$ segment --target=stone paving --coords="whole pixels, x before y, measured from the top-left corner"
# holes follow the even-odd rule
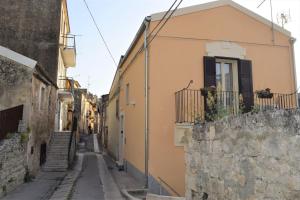
[[[73,189],[73,194],[72,194],[70,199],[75,200],[104,200],[104,198],[103,185],[99,176],[98,175],[97,156],[93,153],[85,153],[84,156],[82,170],[81,174],[79,176],[78,180],[77,180]]]
[[[77,161],[75,167],[67,172],[40,172],[36,179],[31,182],[22,185],[2,199],[5,200],[72,200],[123,200],[120,190],[108,169],[108,167],[102,155],[94,152],[94,149],[99,149],[99,147],[94,148],[94,145],[99,143],[94,141],[96,137],[92,135],[87,135],[82,137],[81,143],[78,145],[79,147],[77,155]]]
[[[26,183],[18,187],[18,188],[11,192],[6,196],[1,199],[5,200],[42,200],[49,199],[50,197],[64,178],[66,176],[66,172],[40,172],[38,175],[32,182]]]

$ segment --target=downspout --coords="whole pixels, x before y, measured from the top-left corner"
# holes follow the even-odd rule
[[[295,57],[294,48],[294,44],[296,41],[296,39],[291,37],[289,41],[290,41],[291,47],[291,49],[292,53],[291,51],[292,60],[291,58],[292,62],[293,71],[294,79],[294,84],[296,95],[295,94],[296,98],[296,103],[297,107],[299,106],[298,103],[298,95],[297,80],[296,70]]]
[[[149,82],[148,77],[149,79],[148,70],[148,45],[147,41],[149,25],[151,19],[149,18],[151,17],[146,17],[144,21],[145,28],[144,35],[144,44],[145,58],[144,63],[145,77],[145,89],[144,87],[145,93],[145,116],[144,115],[145,125],[144,133],[145,141],[145,188],[148,188],[148,184],[149,166],[149,137],[148,132],[149,128],[148,127],[149,122],[148,115],[149,117],[148,104],[149,99],[148,94]]]

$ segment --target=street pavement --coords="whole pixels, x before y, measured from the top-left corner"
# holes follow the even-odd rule
[[[1,199],[5,200],[44,200],[49,199],[52,194],[56,189],[56,188],[60,183],[62,181],[66,174],[66,172],[40,172],[36,178],[31,182],[25,183],[18,187],[18,188],[11,192],[6,196]]]
[[[92,145],[94,145],[92,135],[84,138],[83,139],[85,142],[85,150],[83,149],[78,150],[81,152],[87,151],[84,154],[83,162],[82,167],[82,171],[79,177],[74,186],[73,191],[71,197],[72,200],[104,200],[103,184],[102,183],[98,172],[99,172],[97,161],[97,157],[95,153],[90,152],[94,150]]]
[[[99,143],[94,141],[95,137],[92,135],[84,135],[81,139],[81,143],[79,144],[78,155],[78,160],[73,170],[69,170],[68,172],[40,172],[36,179],[29,183],[23,184],[3,198],[3,200],[77,200],[123,200],[123,198],[118,187],[113,179],[101,154],[94,152],[94,146],[94,145]],[[100,149],[97,146],[95,149]]]

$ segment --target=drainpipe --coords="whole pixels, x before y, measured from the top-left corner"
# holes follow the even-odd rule
[[[148,94],[149,83],[148,80],[149,77],[148,72],[148,45],[147,41],[149,24],[151,19],[149,18],[151,17],[146,17],[144,21],[145,28],[144,35],[144,44],[145,58],[144,62],[145,66],[144,65],[145,75],[145,103],[145,117],[144,115],[145,123],[144,135],[145,139],[145,188],[148,188],[148,184],[149,166],[149,162],[148,164],[149,158],[149,137],[148,132],[149,128],[148,127],[149,122],[148,115],[149,117],[148,104],[149,99]]]
[[[292,53],[291,51],[292,60],[291,58],[292,62],[293,71],[294,79],[294,84],[296,85],[294,85],[296,92],[296,103],[297,107],[299,106],[298,103],[298,96],[297,79],[296,70],[295,57],[294,48],[294,44],[296,41],[296,39],[294,38],[290,38],[291,49]]]

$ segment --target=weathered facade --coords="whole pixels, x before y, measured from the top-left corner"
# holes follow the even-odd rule
[[[23,113],[23,118],[21,124],[22,127],[20,131],[28,133],[28,138],[26,160],[26,164],[30,173],[35,174],[43,163],[45,159],[46,150],[42,149],[42,145],[47,145],[51,134],[54,128],[54,115],[52,111],[55,107],[56,95],[56,88],[50,83],[50,79],[43,75],[36,61],[21,55],[6,48],[0,47],[1,54],[0,57],[0,70],[1,68],[0,77],[1,75],[0,83],[1,87],[0,94],[0,109],[5,110],[17,106],[22,105],[24,106]]]
[[[76,55],[75,36],[70,34],[70,25],[67,6],[67,1],[63,0],[61,10],[60,35],[59,40],[58,63],[57,81],[58,89],[58,95],[56,112],[55,129],[57,131],[62,131],[71,130],[71,128],[73,121],[74,97],[74,89],[78,87],[79,84],[77,85],[78,82],[67,76],[67,71],[69,67],[75,67],[76,63]]]
[[[107,110],[108,106],[109,96],[107,93],[106,95],[102,95],[101,97],[99,110],[100,114],[100,140],[103,147],[107,149],[108,147],[108,114]]]
[[[299,153],[300,149],[299,142],[300,113],[299,110],[276,110],[278,111],[261,112],[254,114],[249,114],[236,117],[227,117],[222,120],[202,125],[195,125],[192,136],[188,137],[188,142],[185,148],[186,168],[186,199],[191,200],[195,199],[220,200],[281,199],[292,200],[300,198],[300,168],[298,163],[300,158]]]
[[[56,83],[58,59],[59,43],[61,20],[61,9],[63,0],[34,0],[30,1],[26,0],[2,0],[0,3],[0,11],[1,15],[0,22],[0,44],[27,57],[31,58],[38,61],[40,66],[42,67],[54,83]]]
[[[78,129],[79,133],[83,133],[84,131],[84,116],[82,110],[82,103],[84,102],[83,100],[85,96],[86,92],[87,94],[87,89],[83,89],[79,88],[74,90],[74,117],[76,117],[78,121]]]
[[[58,90],[60,85],[58,76],[66,75],[64,67],[69,66],[74,66],[75,52],[74,46],[69,46],[66,34],[70,32],[69,25],[66,0],[35,0],[31,1],[21,0],[15,0],[9,1],[5,0],[0,2],[0,37],[1,53],[6,53],[3,59],[1,56],[2,77],[0,87],[0,110],[6,109],[18,105],[24,105],[23,118],[22,124],[23,130],[27,129],[29,133],[29,138],[27,148],[26,163],[31,174],[35,175],[41,165],[45,162],[46,158],[47,147],[55,126],[55,113],[57,105]]]
[[[10,138],[0,142],[0,198],[7,193],[13,190],[19,185],[23,183],[25,177],[26,171],[26,160],[24,156],[25,150],[25,149],[22,143],[21,136],[17,134],[13,134]]]

